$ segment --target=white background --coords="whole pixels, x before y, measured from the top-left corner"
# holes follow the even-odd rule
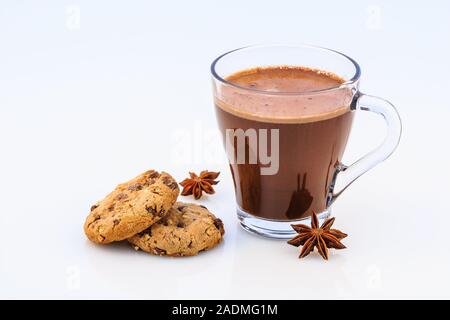
[[[0,298],[254,298],[450,298],[449,204],[450,154],[448,150],[450,73],[450,4],[445,1],[378,1],[57,1],[1,1],[0,9]],[[273,42],[308,43],[334,48],[354,57],[362,67],[362,91],[388,98],[398,107],[404,126],[402,142],[392,157],[355,182],[335,204],[336,227],[350,234],[344,241],[349,249],[333,253],[327,263],[314,253],[303,260],[297,259],[298,248],[253,236],[240,229],[235,218],[232,182],[220,144],[214,134],[216,124],[212,105],[209,66],[212,60],[221,53],[244,45]],[[226,240],[216,249],[192,258],[172,258],[156,257],[132,250],[126,243],[99,247],[88,242],[81,227],[92,203],[100,199],[116,185],[150,168],[169,171],[180,182],[190,170],[210,169],[222,171],[216,195],[200,201],[225,221]],[[382,142],[384,123],[374,115],[357,116],[345,159],[348,164]]]

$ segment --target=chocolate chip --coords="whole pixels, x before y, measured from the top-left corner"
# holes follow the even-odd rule
[[[174,190],[178,188],[178,184],[174,181],[167,177],[163,177],[162,181],[163,183],[164,184],[171,189]]]
[[[151,170],[147,172],[150,179],[151,178],[158,178],[160,175],[157,171],[153,170]]]
[[[207,207],[202,205],[198,205],[202,208],[207,209]]]
[[[161,208],[159,212],[157,212],[157,214],[159,217],[163,216],[165,212],[164,208]]]
[[[153,207],[147,206],[146,208],[147,212],[153,214],[153,215],[157,213],[157,211],[155,207]]]
[[[90,211],[92,211],[97,208],[98,208],[98,204],[94,204],[96,205],[92,205],[90,209]]]
[[[137,183],[130,185],[128,188],[128,190],[132,191],[141,190],[143,186],[141,183]]]
[[[118,194],[115,198],[116,201],[120,201],[128,198],[128,195],[125,193],[122,193]]]
[[[148,228],[143,231],[138,233],[137,235],[141,237],[145,235],[146,234],[150,235],[149,236],[153,235],[151,233],[151,229],[150,227]]]
[[[113,203],[109,208],[108,206],[108,211],[110,212],[114,210],[115,206]]]
[[[186,206],[184,205],[180,205],[180,207],[179,205],[177,209],[181,211],[184,211],[182,210],[186,208]]]
[[[119,219],[114,219],[113,222],[114,225],[118,225],[119,224],[121,220]]]
[[[177,225],[178,228],[182,228],[186,225],[182,222],[178,222]]]
[[[164,255],[166,254],[166,250],[161,249],[156,247],[156,248],[153,249],[154,253],[158,255]]]
[[[214,221],[214,224],[217,229],[223,234],[224,232],[224,228],[223,223],[220,219],[216,218]]]

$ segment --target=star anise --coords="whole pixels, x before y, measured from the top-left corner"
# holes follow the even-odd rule
[[[294,230],[299,234],[287,242],[290,244],[296,246],[303,246],[299,258],[303,258],[305,257],[317,247],[319,254],[326,260],[328,260],[328,248],[341,249],[347,248],[339,241],[348,235],[336,229],[330,229],[336,219],[334,217],[327,219],[319,228],[317,214],[313,212],[311,219],[311,227],[301,224],[291,225]]]
[[[190,172],[190,177],[183,180],[180,184],[183,188],[181,195],[185,196],[189,195],[193,195],[195,199],[201,198],[203,191],[208,194],[214,194],[215,192],[212,186],[217,184],[219,181],[214,180],[219,176],[220,172],[210,172],[205,170],[200,172],[200,176],[195,174],[196,173]]]

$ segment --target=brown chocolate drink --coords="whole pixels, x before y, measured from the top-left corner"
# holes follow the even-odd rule
[[[279,129],[279,150],[271,150],[269,142],[268,154],[279,151],[279,164],[277,173],[273,175],[262,175],[260,170],[264,165],[257,163],[230,164],[235,186],[238,205],[246,212],[262,218],[281,220],[289,220],[300,219],[310,215],[314,210],[317,214],[326,210],[330,194],[330,189],[337,166],[340,162],[351,130],[353,114],[349,109],[353,94],[342,85],[343,79],[331,73],[302,67],[279,66],[275,67],[263,67],[244,70],[226,77],[227,84],[223,84],[215,98],[216,111],[220,129],[224,136],[227,129],[269,129]],[[252,152],[246,140],[247,157]]]

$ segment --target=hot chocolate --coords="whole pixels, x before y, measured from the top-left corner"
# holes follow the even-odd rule
[[[268,141],[268,154],[278,153],[278,164],[274,174],[261,175],[261,168],[268,165],[260,162],[230,163],[235,186],[238,205],[246,212],[261,218],[281,220],[290,220],[304,218],[313,212],[322,212],[326,209],[330,194],[330,189],[337,167],[341,160],[352,126],[353,114],[350,110],[352,94],[345,86],[339,87],[345,81],[336,75],[328,72],[302,67],[282,66],[275,67],[262,67],[240,71],[227,77],[226,82],[220,89],[215,99],[216,111],[220,129],[225,139],[227,129],[258,130],[264,129],[270,133],[272,129],[277,129],[279,137],[278,150],[271,150],[270,135]],[[247,136],[245,142],[246,160],[254,152]]]

